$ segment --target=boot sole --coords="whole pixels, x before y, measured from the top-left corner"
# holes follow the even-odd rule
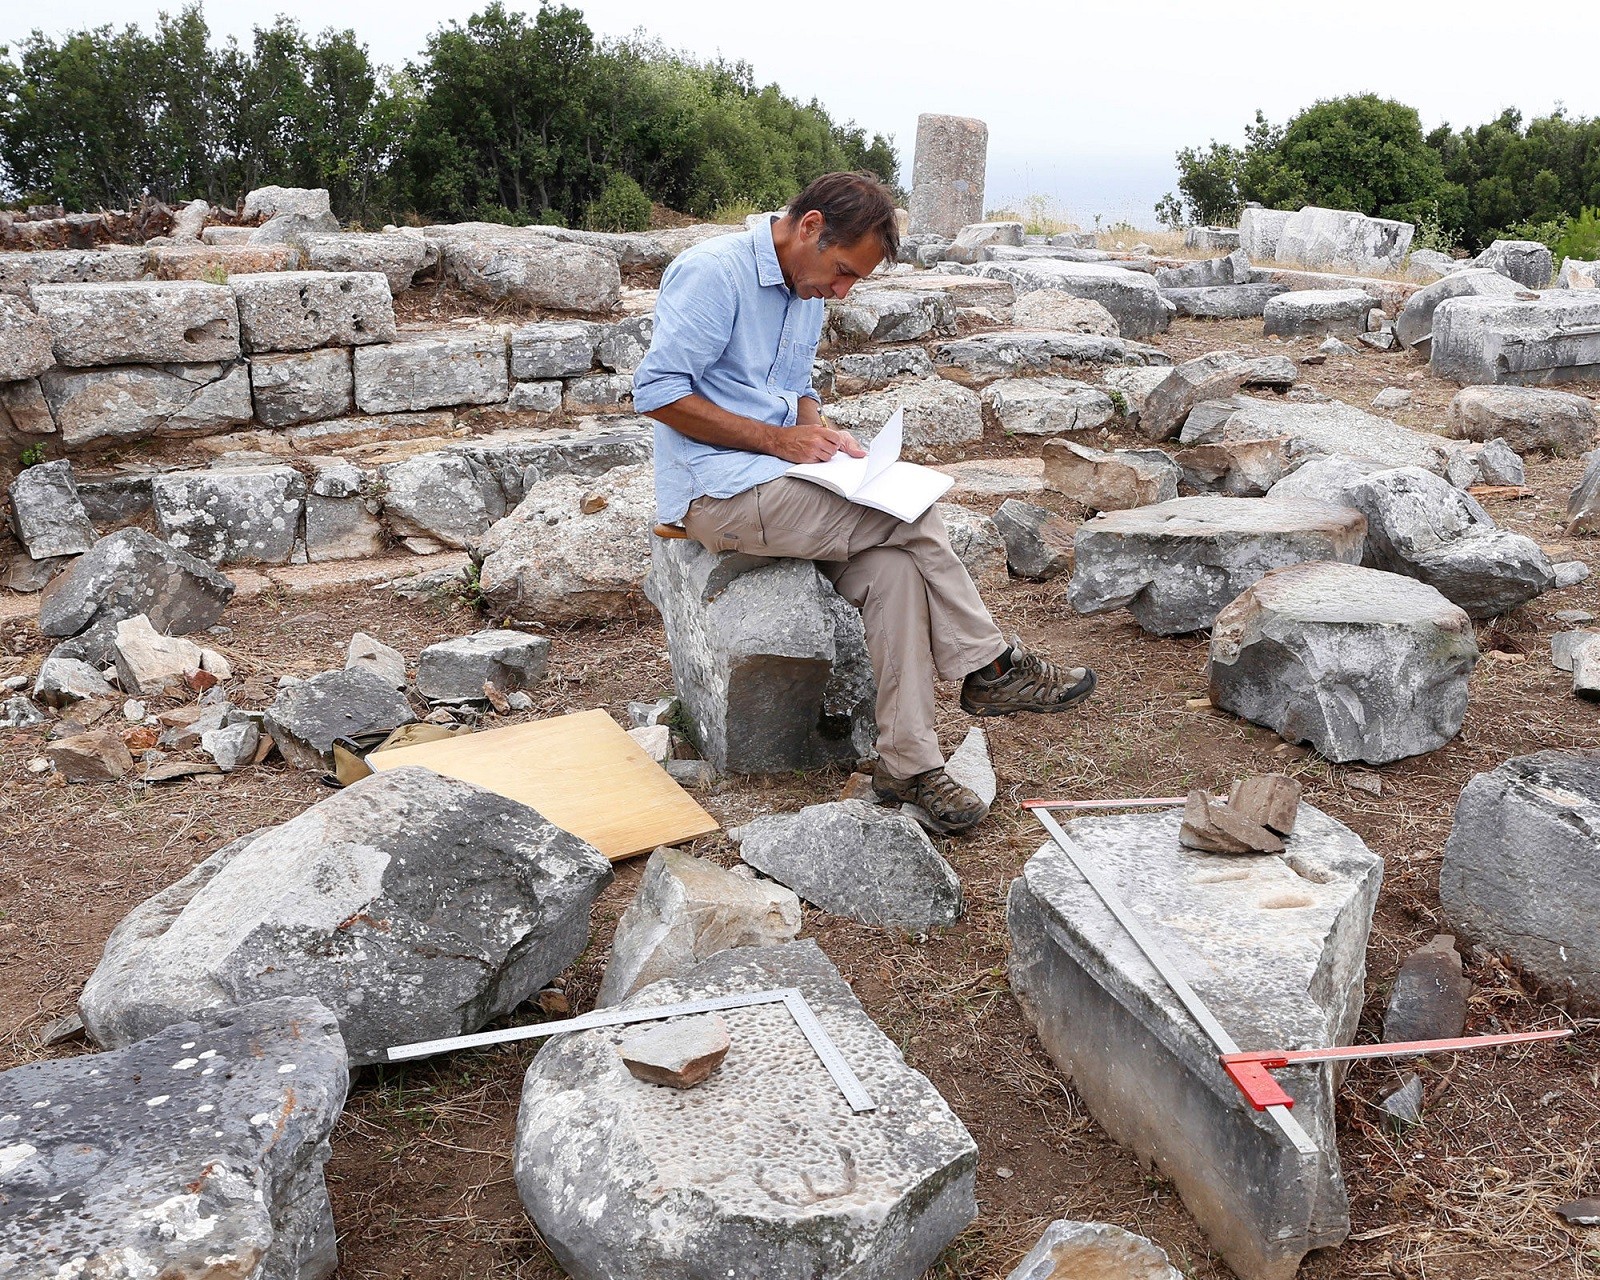
[[[1010,707],[976,704],[969,704],[965,697],[961,697],[960,704],[963,712],[976,718],[983,718],[1025,713],[1051,714],[1067,710],[1079,704],[1092,694],[1097,685],[1097,678],[1091,670],[1086,678],[1085,687],[1066,701],[1049,705],[1025,705]]]

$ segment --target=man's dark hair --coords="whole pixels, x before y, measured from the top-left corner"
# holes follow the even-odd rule
[[[890,191],[875,174],[864,172],[833,172],[815,179],[789,204],[786,216],[795,222],[814,209],[823,215],[824,225],[819,242],[821,248],[837,243],[850,248],[871,235],[877,238],[885,262],[893,264],[898,258],[899,232],[894,199]]]

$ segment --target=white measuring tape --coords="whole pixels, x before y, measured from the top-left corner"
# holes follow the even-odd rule
[[[847,1063],[799,989],[792,987],[710,997],[644,1008],[600,1010],[570,1019],[400,1045],[387,1049],[387,1059],[392,1062],[415,1060],[440,1053],[646,1021],[777,1003],[783,1004],[854,1112],[875,1111],[876,1102]]]

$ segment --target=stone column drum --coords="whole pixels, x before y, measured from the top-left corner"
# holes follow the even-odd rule
[[[909,212],[911,235],[934,234],[953,239],[963,226],[983,221],[986,159],[988,133],[986,123],[976,119],[934,114],[921,114],[918,121]]]

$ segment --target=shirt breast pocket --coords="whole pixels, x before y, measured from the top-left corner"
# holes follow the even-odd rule
[[[796,341],[792,346],[789,376],[786,380],[786,386],[796,391],[803,391],[810,387],[812,380],[812,371],[818,344],[814,341],[809,343]]]

